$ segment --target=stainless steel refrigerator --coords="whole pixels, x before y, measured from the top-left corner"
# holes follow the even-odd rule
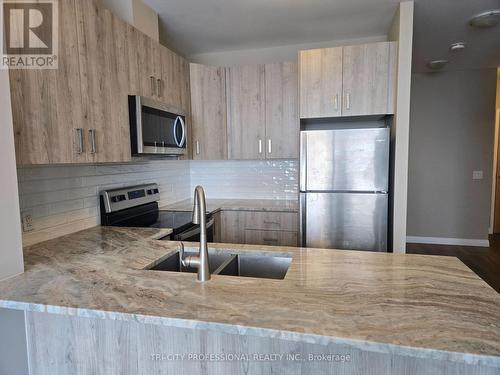
[[[370,128],[362,129],[310,130],[301,131],[300,141],[300,235],[302,246],[324,248],[387,251],[388,241],[388,212],[390,135],[389,128]]]

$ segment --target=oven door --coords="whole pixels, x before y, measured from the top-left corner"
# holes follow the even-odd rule
[[[137,138],[132,143],[132,150],[133,154],[152,154],[175,155],[182,155],[186,153],[186,132],[185,117],[169,111],[167,106],[149,99],[138,96],[135,96],[130,99],[131,136]]]
[[[177,241],[200,242],[200,226],[196,225],[183,232],[177,234],[173,236],[172,240]],[[214,219],[212,216],[207,222],[207,242],[213,242],[214,238]]]

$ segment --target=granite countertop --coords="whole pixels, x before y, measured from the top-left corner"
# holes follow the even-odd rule
[[[214,275],[208,283],[196,282],[196,274],[153,271],[145,269],[174,252],[178,246],[177,242],[153,240],[169,233],[153,229],[97,227],[25,248],[26,272],[0,283],[0,307],[111,319],[130,320],[146,323],[211,330],[325,344],[332,342],[347,344],[366,350],[500,367],[500,295],[457,259],[450,257],[393,254],[370,252],[223,244],[210,244],[210,250],[233,253],[252,252],[287,255],[294,258],[284,280],[257,279]],[[188,249],[197,245],[186,243]]]
[[[298,212],[298,200],[283,200],[261,199],[206,199],[207,207],[207,211],[213,213],[221,210],[250,211],[260,211],[283,212]],[[160,207],[161,210],[180,211],[192,211],[193,207],[193,201],[188,199],[183,201]]]

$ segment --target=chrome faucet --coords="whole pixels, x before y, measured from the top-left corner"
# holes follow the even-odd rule
[[[201,186],[196,186],[194,194],[194,203],[192,217],[192,223],[200,225],[200,247],[198,256],[189,256],[185,258],[183,256],[183,246],[181,246],[181,257],[183,266],[188,267],[197,268],[198,271],[197,276],[198,281],[204,282],[210,280],[210,274],[208,258],[207,233],[206,224],[206,202],[204,190]]]

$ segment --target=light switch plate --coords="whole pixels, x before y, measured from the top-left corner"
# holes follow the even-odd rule
[[[33,218],[31,213],[29,212],[25,212],[23,213],[22,214],[22,219],[23,231],[25,232],[29,232],[34,230],[33,222]]]
[[[483,171],[481,170],[477,171],[473,171],[472,179],[475,180],[482,180],[483,178]]]

